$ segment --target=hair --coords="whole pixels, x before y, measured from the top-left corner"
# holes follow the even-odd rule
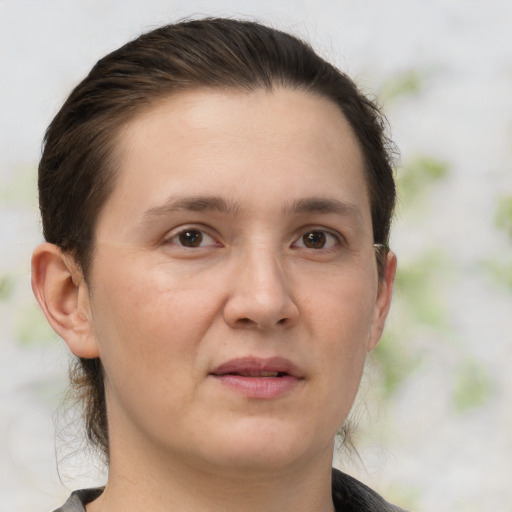
[[[142,35],[99,60],[86,77],[74,89],[47,129],[39,169],[39,202],[45,239],[73,256],[87,281],[93,256],[95,228],[98,216],[114,187],[117,173],[115,151],[118,136],[123,126],[162,99],[186,90],[209,88],[248,92],[259,89],[272,90],[279,87],[302,90],[328,99],[341,110],[355,134],[364,157],[367,188],[370,202],[374,241],[387,249],[391,222],[396,196],[393,174],[393,145],[386,135],[386,121],[376,103],[365,96],[348,76],[317,55],[308,44],[294,36],[254,22],[229,19],[207,18],[166,25]],[[89,440],[108,459],[109,446],[108,427],[102,366],[100,360],[78,358],[70,370],[71,384],[83,407],[85,426]],[[379,278],[383,275],[387,250],[376,252]]]

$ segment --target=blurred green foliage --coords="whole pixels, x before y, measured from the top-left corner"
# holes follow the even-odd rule
[[[380,380],[378,389],[379,393],[379,398],[389,399],[395,392],[399,386],[418,365],[419,359],[411,353],[410,346],[407,342],[406,338],[400,336],[395,332],[387,329],[383,335],[382,339],[373,352],[373,358],[379,366]]]
[[[14,290],[14,283],[15,285],[14,278],[9,274],[0,277],[0,301],[7,301],[11,297]]]
[[[382,101],[387,104],[405,96],[415,95],[422,91],[424,87],[425,78],[424,73],[415,69],[410,69],[397,74],[385,82],[380,89],[379,96]]]
[[[462,413],[481,406],[485,404],[491,395],[492,381],[485,366],[475,359],[467,357],[461,364],[457,370],[454,383],[453,402],[457,412]]]
[[[374,352],[374,359],[379,367],[381,395],[385,398],[390,398],[400,386],[403,381],[419,366],[421,354],[409,343],[419,325],[437,333],[446,333],[448,329],[448,317],[446,305],[442,299],[438,284],[448,273],[451,265],[449,257],[437,248],[431,247],[412,260],[399,264],[395,281],[395,308],[400,310],[399,329],[386,329],[382,341],[377,346]],[[428,215],[428,208],[424,202],[433,186],[444,181],[449,176],[449,167],[447,163],[431,156],[419,154],[412,158],[398,171],[397,188],[400,208],[406,217],[410,217],[409,213],[413,209],[417,210],[421,217]]]
[[[508,291],[512,292],[512,262],[507,262],[496,259],[488,259],[480,263],[482,267],[490,277],[496,285],[503,287]]]
[[[447,268],[448,261],[447,257],[436,249],[431,249],[401,268],[397,273],[395,284],[397,295],[406,311],[407,323],[412,327],[419,324],[441,331],[448,327],[446,306],[441,298],[436,283],[443,270]]]
[[[512,243],[512,196],[501,196],[497,201],[497,207],[495,217],[495,224],[500,230],[504,231]]]
[[[37,198],[37,172],[34,165],[24,164],[17,166],[14,170],[12,178],[7,181],[0,184],[0,202],[3,205],[22,205],[37,208],[38,201]]]
[[[383,398],[390,398],[399,387],[402,382],[419,367],[421,360],[421,354],[411,341],[414,337],[414,332],[421,326],[437,333],[448,333],[449,327],[447,309],[436,283],[447,270],[446,257],[436,250],[431,250],[418,258],[401,267],[396,276],[394,301],[400,313],[399,328],[387,328],[381,341],[374,350],[374,358],[380,370],[380,392]]]
[[[420,325],[436,333],[440,339],[446,339],[450,332],[447,306],[442,299],[440,283],[445,282],[453,265],[453,258],[433,247],[423,251],[420,255],[404,264],[399,265],[395,283],[395,298],[400,312],[399,329],[386,330],[382,341],[373,352],[380,371],[381,398],[391,398],[405,379],[419,367],[421,354],[409,343]],[[404,217],[409,219],[412,209],[422,218],[428,215],[428,205],[425,200],[432,192],[432,188],[443,182],[449,175],[449,167],[447,163],[427,155],[420,154],[412,158],[399,170],[397,182],[400,209]],[[461,414],[486,404],[492,393],[493,381],[485,365],[468,355],[456,368],[454,373],[452,398],[455,411]],[[497,282],[512,290],[512,261],[499,257],[483,262],[485,268]],[[512,242],[512,196],[503,196],[498,200],[494,223]]]
[[[488,276],[490,276],[494,283],[501,287],[503,287],[510,292],[512,292],[512,254],[510,250],[505,254],[496,254],[493,258],[489,258],[482,261],[481,266]],[[512,245],[512,196],[506,195],[497,199],[495,215],[494,216],[494,223],[497,228],[504,233]]]
[[[50,327],[41,311],[35,303],[30,303],[22,309],[16,323],[16,328],[15,335],[18,342],[21,345],[27,346],[41,344],[55,341],[56,335]]]
[[[385,494],[388,499],[393,503],[400,503],[401,506],[407,508],[407,510],[417,510],[419,509],[422,492],[420,488],[409,485],[403,485],[396,483],[388,487]]]
[[[399,169],[397,183],[397,188],[400,207],[409,208],[416,205],[422,199],[426,197],[432,185],[447,178],[449,171],[449,167],[447,163],[431,156],[421,154],[416,156]]]

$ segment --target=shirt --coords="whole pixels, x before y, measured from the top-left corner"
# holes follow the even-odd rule
[[[332,473],[332,492],[333,502],[336,512],[405,512],[404,510],[387,502],[381,496],[371,489],[354,478],[333,468]],[[64,505],[53,512],[85,512],[85,505],[95,500],[103,492],[103,488],[94,488],[74,491]]]

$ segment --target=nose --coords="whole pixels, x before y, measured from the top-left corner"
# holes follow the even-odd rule
[[[233,275],[229,296],[224,307],[224,319],[230,327],[238,329],[252,329],[267,330],[275,328],[281,328],[285,329],[293,326],[297,323],[299,316],[299,310],[291,293],[292,283],[286,277],[277,258],[270,254],[256,251],[252,255],[246,255],[239,263]]]

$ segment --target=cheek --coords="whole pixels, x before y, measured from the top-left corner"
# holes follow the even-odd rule
[[[162,267],[119,263],[116,267],[98,268],[94,277],[102,286],[94,293],[92,303],[94,329],[106,375],[124,387],[136,389],[138,385],[150,386],[152,381],[149,377],[158,375],[158,385],[185,385],[193,363],[196,359],[200,342],[216,315],[216,297],[202,290],[198,290],[189,281],[186,287],[182,279],[177,279]]]
[[[305,297],[304,302],[306,310],[305,316],[311,319],[311,325],[323,333],[317,335],[313,333],[312,338],[328,340],[335,352],[357,352],[358,347],[362,347],[366,350],[366,342],[369,337],[376,304],[377,290],[377,278],[371,267],[352,270],[334,272],[324,279],[318,279],[314,282],[310,282],[305,288]],[[309,298],[306,296],[309,289]]]
[[[318,396],[326,396],[325,410],[327,415],[333,418],[333,423],[339,427],[346,419],[357,393],[367,354],[367,349],[375,305],[376,287],[371,273],[346,276],[337,279],[332,279],[328,286],[317,288],[316,300],[310,300],[307,316],[315,320],[311,325],[311,339],[316,340],[320,373],[317,377],[319,387]]]

